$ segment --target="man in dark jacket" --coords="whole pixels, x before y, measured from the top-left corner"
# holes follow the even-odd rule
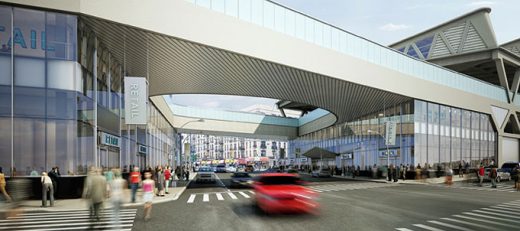
[[[58,179],[61,175],[57,166],[56,166],[52,168],[52,169],[48,174],[48,175],[51,179],[53,187],[54,193],[55,194],[57,193],[58,187]]]

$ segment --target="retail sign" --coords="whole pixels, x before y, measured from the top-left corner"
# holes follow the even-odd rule
[[[140,124],[142,125],[147,124],[147,101],[148,97],[147,90],[147,83],[145,78],[141,77],[124,77],[124,88],[125,92],[124,96],[125,102],[125,120],[126,124]]]
[[[139,153],[143,154],[147,154],[147,146],[143,145],[140,144],[138,147],[138,149]]]
[[[386,124],[385,144],[388,145],[395,145],[396,135],[396,123],[393,121],[387,121]]]
[[[107,133],[101,132],[100,135],[100,143],[103,145],[111,146],[116,147],[120,147],[120,138],[118,137]]]
[[[379,158],[387,158],[387,154],[389,151],[390,155],[390,158],[399,157],[400,155],[400,150],[398,149],[393,149],[391,150],[380,150],[379,153]]]

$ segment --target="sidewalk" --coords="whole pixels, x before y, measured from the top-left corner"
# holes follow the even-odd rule
[[[398,182],[389,181],[388,182],[386,178],[381,178],[375,179],[370,177],[360,176],[355,176],[357,177],[353,179],[351,175],[345,176],[341,176],[335,175],[331,177],[340,178],[354,180],[363,181],[367,181],[383,183],[387,183],[408,184],[440,184],[445,182],[445,176],[442,176],[438,178],[428,178],[419,180],[413,179],[407,179],[403,181],[401,178]],[[466,181],[474,180],[476,178],[474,177],[470,177],[466,174],[462,178],[457,175],[454,175],[452,179],[453,182]]]
[[[89,201],[86,199],[79,198],[77,199],[59,199],[54,201],[54,207],[41,207],[41,200],[28,200],[21,203],[21,205],[24,211],[43,211],[66,210],[83,210],[89,208]],[[177,187],[169,186],[169,193],[162,197],[154,195],[153,204],[163,203],[177,200],[182,194],[186,189],[190,182],[195,178],[196,174],[190,174],[190,181],[176,180]],[[123,207],[141,206],[144,204],[142,194],[142,189],[139,189],[136,195],[136,203],[130,203],[131,191],[130,189],[125,189],[125,198],[127,202],[123,203]],[[112,207],[110,200],[108,197],[103,204],[104,208],[108,209]],[[2,205],[0,201],[0,213],[9,208],[9,203],[3,204]]]

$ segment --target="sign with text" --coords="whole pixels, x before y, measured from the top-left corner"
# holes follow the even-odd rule
[[[147,124],[147,99],[148,99],[146,78],[141,77],[124,77],[124,86],[125,92],[124,96],[125,102],[125,120],[126,124],[140,124],[142,125]]]
[[[396,122],[391,121],[387,121],[386,124],[385,144],[388,145],[395,145],[396,135]]]
[[[116,147],[120,147],[120,138],[116,136],[107,133],[101,132],[100,133],[100,143],[104,145]]]
[[[138,149],[139,147],[139,153],[143,154],[147,154],[147,146],[139,144]]]

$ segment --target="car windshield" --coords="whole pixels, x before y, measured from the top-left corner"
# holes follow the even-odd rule
[[[218,165],[217,167],[221,168],[225,168],[227,166],[223,165]]]
[[[249,177],[251,176],[247,173],[237,173],[233,174],[233,177],[239,177],[242,178]]]
[[[201,167],[199,170],[199,172],[212,172],[212,169],[208,167]]]
[[[265,185],[295,185],[299,183],[299,178],[290,176],[273,176],[269,177],[263,177],[258,181]]]

